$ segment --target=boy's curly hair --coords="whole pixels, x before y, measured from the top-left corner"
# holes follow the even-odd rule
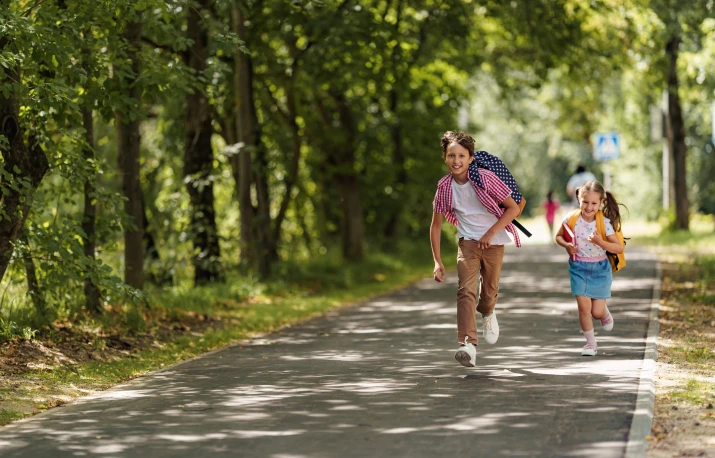
[[[464,132],[460,131],[446,131],[441,140],[441,144],[443,159],[446,157],[446,152],[449,145],[453,143],[456,143],[468,150],[470,156],[474,156],[475,146],[475,140],[471,136]]]

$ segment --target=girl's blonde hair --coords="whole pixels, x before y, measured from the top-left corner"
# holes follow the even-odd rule
[[[586,192],[595,192],[600,196],[600,200],[604,202],[603,212],[605,217],[608,217],[615,231],[617,232],[621,230],[621,217],[619,209],[619,205],[623,206],[627,209],[624,204],[619,204],[612,193],[605,190],[603,186],[597,181],[588,181],[577,189],[577,195],[580,203],[581,197]]]

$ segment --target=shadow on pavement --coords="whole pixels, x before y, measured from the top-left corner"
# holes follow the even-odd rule
[[[629,253],[628,268],[616,275],[609,307],[616,321],[612,333],[598,332],[599,355],[593,358],[579,356],[583,344],[574,301],[570,295],[564,255],[554,247],[528,247],[522,250],[508,249],[497,310],[502,335],[496,345],[479,345],[476,369],[463,368],[452,358],[456,345],[456,273],[450,273],[447,285],[425,280],[409,288],[207,356],[137,380],[129,384],[0,430],[0,454],[4,457],[111,456],[236,456],[272,458],[394,456],[424,457],[447,456],[561,456],[600,457],[623,456],[635,404],[655,274],[655,261],[646,253]]]

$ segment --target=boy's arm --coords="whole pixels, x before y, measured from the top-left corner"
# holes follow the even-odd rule
[[[433,216],[430,228],[430,239],[433,257],[435,264],[433,273],[434,279],[438,282],[444,282],[445,270],[441,260],[440,249],[441,237],[442,215],[441,213],[433,212]]]
[[[478,247],[484,249],[489,248],[494,238],[498,232],[502,230],[516,218],[519,214],[519,209],[518,205],[510,195],[501,204],[505,210],[501,217],[497,221],[484,235],[478,242]]]

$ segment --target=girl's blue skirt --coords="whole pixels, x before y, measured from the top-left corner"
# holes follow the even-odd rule
[[[586,262],[569,260],[569,270],[572,296],[583,296],[595,299],[607,299],[611,297],[612,269],[608,259],[596,262]]]

